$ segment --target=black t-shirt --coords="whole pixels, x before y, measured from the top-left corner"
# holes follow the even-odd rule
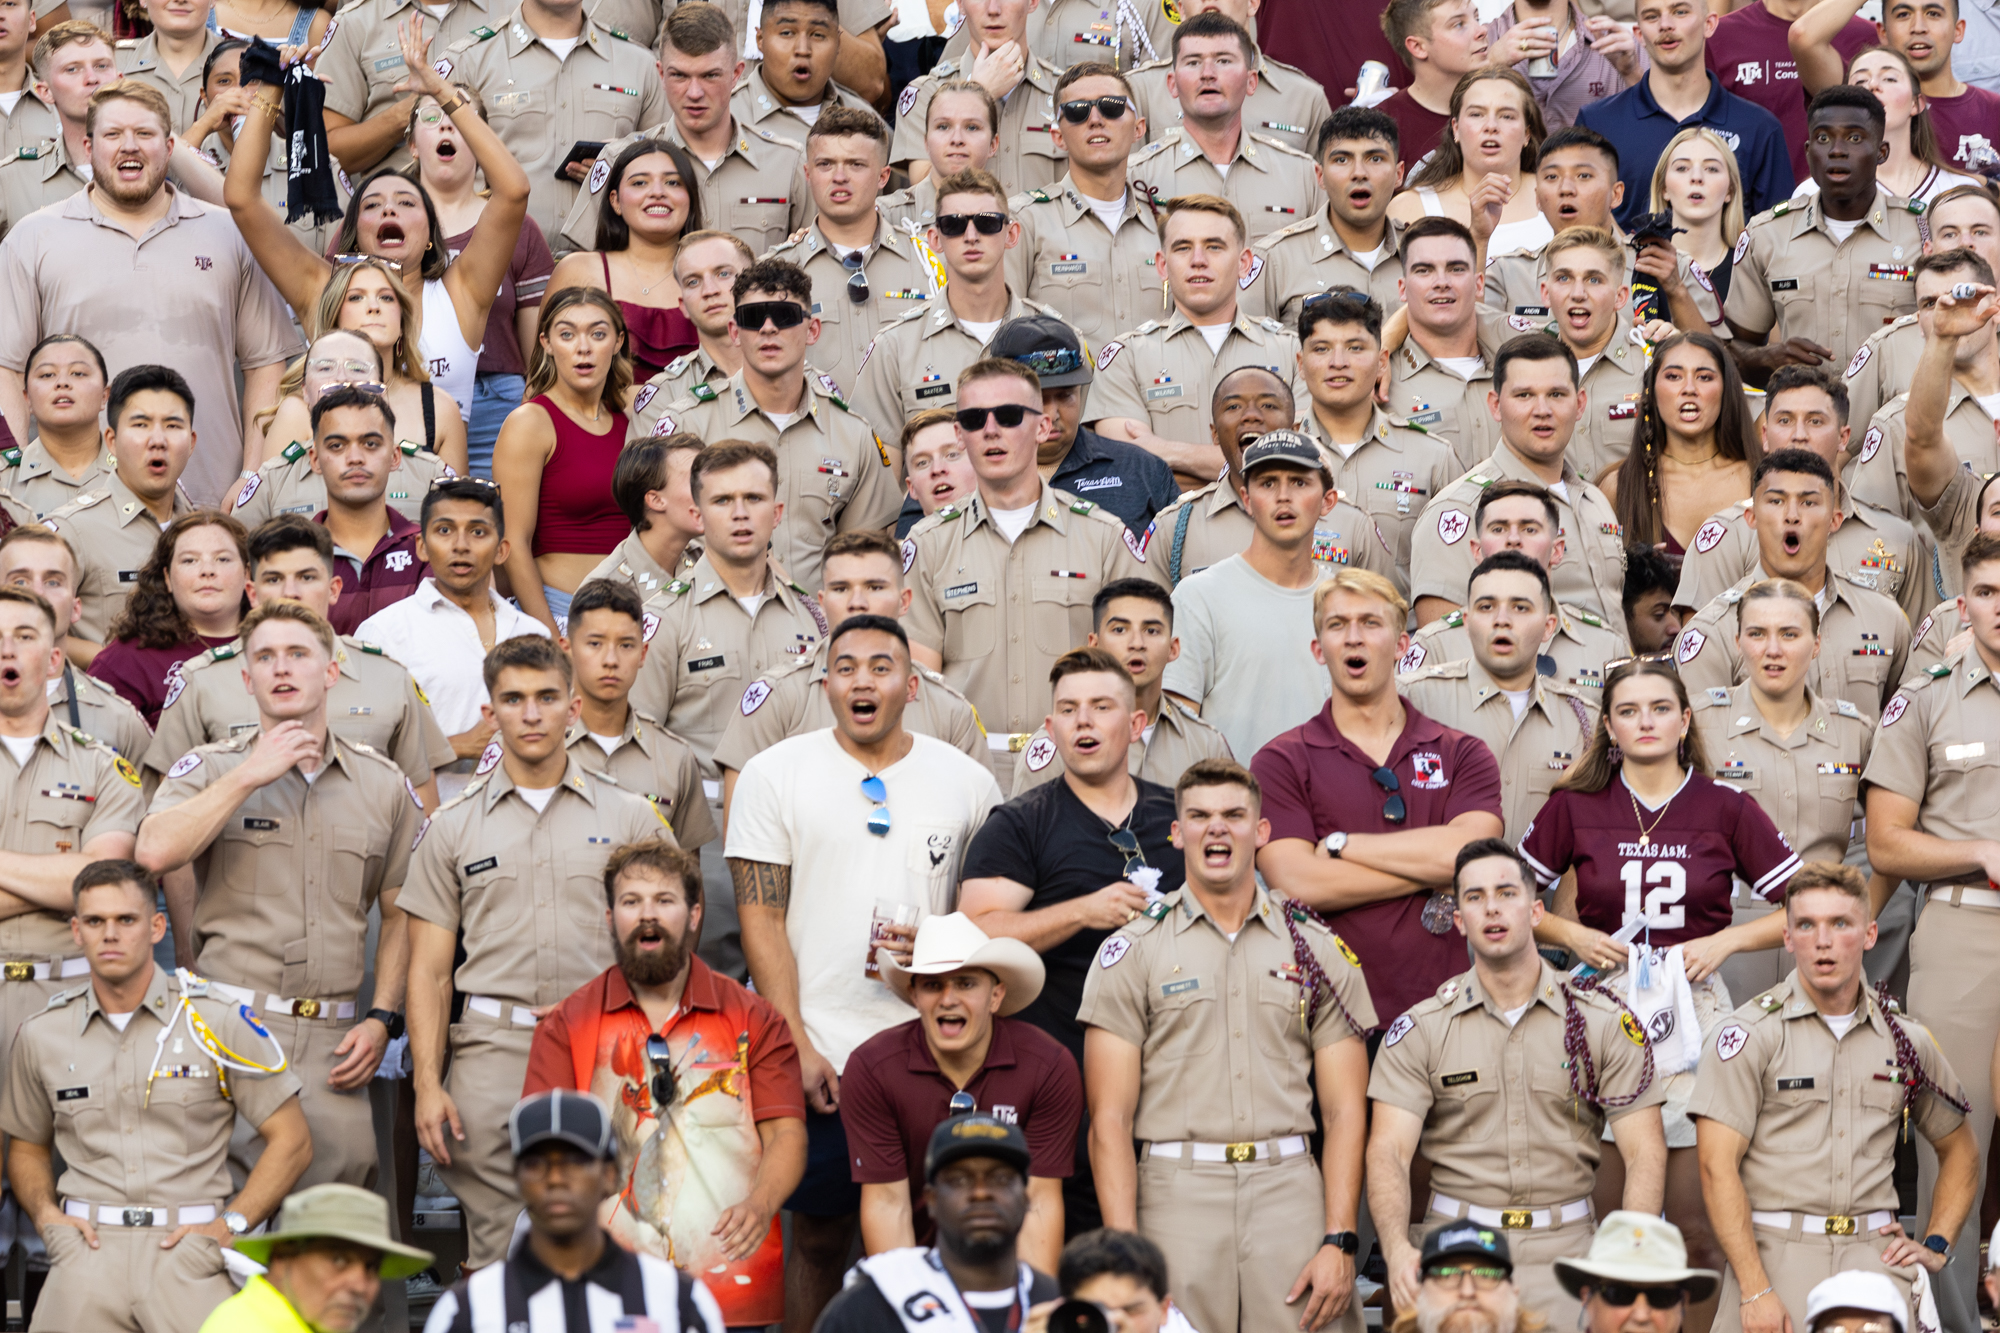
[[[813,1333],[894,1333],[902,1328],[902,1321],[870,1278],[862,1274],[829,1303],[814,1326]],[[989,1309],[967,1306],[988,1333],[1007,1333],[1010,1310],[1008,1306]],[[1036,1270],[1031,1273],[1030,1304],[1039,1304],[1061,1297],[1060,1288],[1054,1279]]]
[[[1058,778],[994,809],[971,843],[963,871],[964,879],[1003,877],[1030,887],[1034,892],[1026,910],[1037,910],[1091,894],[1124,877],[1125,857],[1108,839],[1113,827],[1081,802],[1064,779]],[[1083,1030],[1076,1020],[1089,967],[1110,930],[1085,929],[1044,953],[1045,986],[1035,1001],[1017,1014],[1066,1044],[1082,1067]],[[1172,790],[1156,783],[1135,779],[1140,795],[1127,825],[1137,836],[1147,864],[1162,871],[1158,889],[1165,894],[1183,886],[1185,869],[1182,853],[1170,843],[1175,811]]]

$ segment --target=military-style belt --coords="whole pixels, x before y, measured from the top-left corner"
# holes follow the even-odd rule
[[[66,979],[89,974],[88,958],[76,957],[53,961],[7,960],[0,962],[0,981],[43,981],[53,979]]]
[[[517,1005],[508,1005],[497,999],[476,995],[466,997],[465,1008],[467,1012],[477,1013],[499,1022],[511,1022],[512,1025],[531,1028],[537,1025],[537,1019],[531,1008]]]
[[[1881,1210],[1858,1216],[1837,1215],[1825,1216],[1778,1211],[1753,1211],[1751,1215],[1752,1224],[1790,1232],[1796,1219],[1799,1234],[1841,1236],[1870,1235],[1898,1220],[1892,1211]]]
[[[1491,1208],[1469,1204],[1435,1192],[1430,1203],[1434,1211],[1469,1220],[1484,1226],[1506,1229],[1544,1229],[1589,1218],[1594,1210],[1588,1197],[1553,1207]]]
[[[1928,895],[1931,900],[1941,900],[1956,905],[1967,905],[1985,908],[2000,908],[2000,892],[1988,887],[1978,887],[1962,884],[1937,884],[1930,887]]]
[[[336,1001],[313,998],[294,998],[266,995],[261,1006],[262,1013],[332,1021],[350,1020],[357,1014],[357,1005],[353,1000]],[[252,989],[225,984],[210,980],[211,991],[244,1005],[258,1006],[256,992]]]
[[[1017,753],[1025,749],[1032,738],[1033,733],[1008,733],[988,732],[987,737],[989,749],[995,752]]]
[[[1309,1150],[1305,1136],[1293,1135],[1273,1140],[1237,1143],[1222,1143],[1175,1141],[1153,1142],[1148,1145],[1148,1157],[1179,1159],[1187,1155],[1195,1162],[1236,1163],[1281,1159],[1305,1153]]]
[[[64,1202],[64,1212],[69,1216],[93,1222],[99,1226],[140,1227],[166,1227],[178,1225],[205,1225],[212,1222],[221,1214],[214,1204],[187,1205],[172,1207],[154,1205],[92,1204],[82,1200],[70,1199]]]

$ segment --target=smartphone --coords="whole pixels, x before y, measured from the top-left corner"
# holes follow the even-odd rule
[[[574,163],[592,163],[606,146],[606,141],[587,141],[579,140],[573,144],[566,157],[558,163],[553,173],[556,179],[569,183],[575,183],[568,174],[568,167]]]

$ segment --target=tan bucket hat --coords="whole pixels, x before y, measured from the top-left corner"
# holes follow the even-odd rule
[[[392,1280],[410,1277],[431,1266],[435,1257],[426,1251],[397,1243],[391,1237],[388,1203],[378,1194],[345,1184],[327,1183],[292,1194],[283,1203],[275,1232],[236,1238],[233,1248],[255,1262],[268,1265],[271,1249],[283,1242],[335,1238],[382,1252],[381,1278]]]

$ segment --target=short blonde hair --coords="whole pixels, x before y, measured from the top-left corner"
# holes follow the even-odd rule
[[[1592,226],[1571,226],[1556,234],[1545,246],[1544,255],[1552,268],[1553,256],[1559,252],[1577,248],[1591,248],[1602,257],[1615,277],[1623,278],[1627,252],[1617,239],[1607,230]]]
[[[1694,126],[1676,133],[1662,153],[1653,171],[1650,192],[1650,211],[1657,212],[1670,210],[1664,196],[1664,185],[1675,151],[1692,140],[1700,139],[1718,152],[1724,163],[1730,184],[1731,196],[1720,217],[1722,238],[1726,244],[1733,244],[1745,228],[1747,215],[1744,205],[1744,190],[1739,164],[1733,151],[1714,129],[1704,126]]]
[[[70,45],[100,42],[115,54],[116,44],[112,35],[93,23],[83,20],[68,20],[49,29],[35,42],[30,63],[36,78],[45,78],[48,61],[56,51]]]
[[[85,120],[86,136],[93,136],[99,113],[104,106],[118,102],[129,102],[137,104],[159,119],[164,130],[170,135],[173,131],[173,119],[171,110],[164,95],[151,85],[122,79],[115,83],[105,85],[92,93],[88,103]]]
[[[1409,604],[1388,578],[1372,571],[1348,567],[1319,582],[1313,592],[1313,613],[1315,634],[1323,615],[1326,602],[1335,593],[1342,592],[1382,601],[1393,610],[1395,623],[1400,627],[1407,616]]]
[[[288,600],[274,599],[259,602],[240,623],[239,636],[245,647],[257,629],[270,622],[281,621],[296,623],[305,627],[316,638],[330,659],[334,656],[336,646],[334,633],[328,622],[318,614],[301,603]]]

